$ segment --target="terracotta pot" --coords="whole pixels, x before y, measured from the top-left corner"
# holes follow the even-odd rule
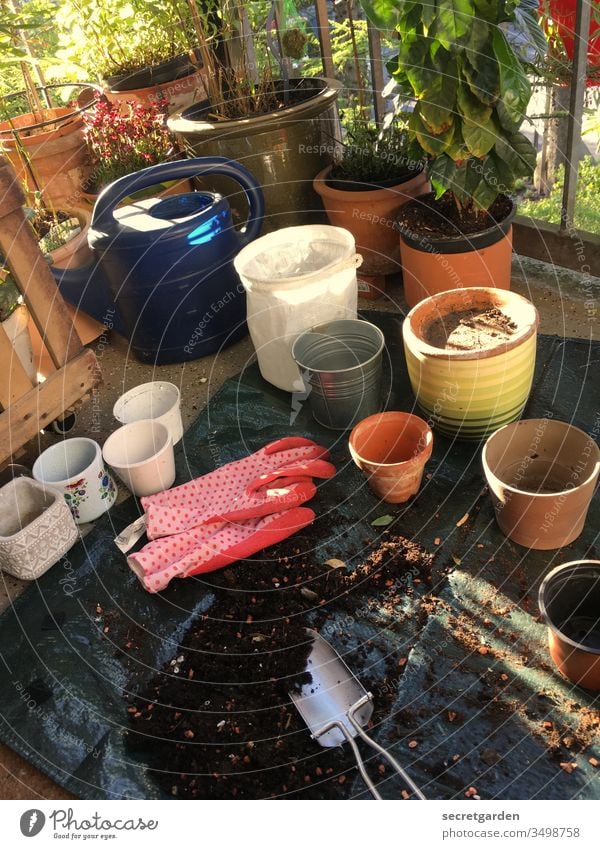
[[[410,232],[405,229],[400,234],[400,250],[405,297],[409,306],[413,307],[423,299],[439,293],[462,287],[485,286],[508,290],[510,285],[512,254],[512,221],[517,210],[513,203],[512,211],[503,222],[473,235],[433,239],[418,231]],[[412,203],[421,203],[417,197]]]
[[[419,491],[425,464],[430,458],[433,447],[433,435],[427,423],[417,416],[401,412],[385,412],[370,416],[357,424],[350,435],[349,442],[350,453],[356,465],[364,472],[370,487],[377,496],[388,503],[404,503]]]
[[[561,565],[550,571],[543,580],[539,592],[539,603],[540,611],[548,627],[549,648],[551,656],[561,674],[574,683],[595,691],[600,691],[600,560],[580,560]]]
[[[583,528],[600,470],[600,450],[594,440],[581,430],[566,423],[549,419],[529,419],[505,426],[491,436],[483,447],[482,460],[498,523],[504,534],[516,543],[533,549],[550,550],[570,544],[579,536]]]
[[[352,182],[346,190],[329,184],[328,179],[332,168],[331,164],[318,173],[313,183],[314,189],[321,198],[330,223],[335,226],[344,227],[352,233],[355,239],[358,251],[363,257],[362,273],[369,275],[384,275],[400,271],[400,253],[395,224],[396,214],[405,203],[430,189],[424,169],[403,182],[384,188],[357,190]]]
[[[72,214],[79,219],[81,230],[62,246],[51,252],[52,266],[60,269],[79,268],[89,264],[93,259],[93,254],[88,244],[87,238],[91,219],[91,212],[85,209],[78,209]]]
[[[53,206],[62,207],[78,194],[80,185],[87,177],[90,171],[87,148],[82,134],[83,124],[82,112],[92,107],[101,90],[92,84],[84,84],[75,87],[81,89],[77,96],[77,107],[55,107],[32,113],[21,114],[10,121],[0,121],[0,148],[13,166],[20,182],[24,183],[31,198],[36,190],[41,191],[45,201]],[[43,88],[48,92],[62,86],[50,85]],[[18,143],[14,136],[13,125],[18,134]],[[24,157],[20,151],[21,144],[26,152]]]
[[[204,81],[205,73],[203,69],[188,75],[171,81],[139,88],[124,90],[107,89],[105,92],[107,99],[111,102],[125,105],[129,101],[135,100],[145,105],[149,105],[162,98],[167,101],[167,112],[170,114],[187,107],[195,102],[203,100],[206,96],[206,90]]]
[[[190,157],[221,156],[239,162],[250,170],[262,187],[265,201],[265,216],[263,234],[283,227],[314,224],[319,201],[313,187],[314,176],[331,162],[333,150],[340,133],[336,101],[341,84],[334,80],[314,78],[290,79],[291,90],[308,91],[312,96],[277,111],[236,120],[212,121],[207,117],[208,103],[198,103],[169,118],[168,125]],[[232,194],[230,181],[211,179],[210,188],[228,197],[234,214],[242,221],[246,219],[246,211],[239,193]]]
[[[492,288],[475,287],[450,291],[433,296],[421,302],[410,311],[403,324],[403,338],[409,378],[419,406],[435,429],[449,436],[467,439],[480,439],[519,417],[528,398],[533,378],[536,350],[536,334],[539,318],[536,308],[521,295]],[[471,310],[485,310],[499,308],[517,326],[509,338],[489,342],[483,347],[466,350],[450,350],[430,343],[432,327],[443,323],[449,330],[457,317]]]
[[[117,208],[131,203],[131,199],[138,200],[153,197],[163,197],[176,195],[194,191],[194,185],[191,179],[184,179],[182,180],[165,182],[136,193],[129,198],[127,198],[117,205]],[[88,192],[80,189],[78,199],[81,205],[85,204],[86,207],[93,208],[101,192],[107,186],[103,186],[101,190],[97,192]]]

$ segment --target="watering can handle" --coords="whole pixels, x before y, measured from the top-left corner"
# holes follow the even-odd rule
[[[241,186],[247,197],[249,208],[249,217],[241,231],[244,241],[250,241],[259,235],[264,215],[264,201],[261,187],[249,170],[240,164],[223,157],[215,156],[165,162],[122,177],[110,184],[100,195],[94,208],[91,225],[94,230],[101,230],[112,223],[114,210],[123,199],[136,192],[167,180],[177,180],[199,176],[219,175],[231,178]]]

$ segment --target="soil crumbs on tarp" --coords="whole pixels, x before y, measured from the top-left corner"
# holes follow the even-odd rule
[[[211,607],[188,631],[170,662],[140,690],[127,708],[133,729],[128,732],[128,746],[142,752],[163,792],[178,798],[269,798],[290,794],[312,798],[337,798],[346,795],[354,762],[347,746],[327,750],[314,741],[289,698],[288,691],[311,681],[304,668],[311,648],[305,627],[321,627],[327,616],[327,606],[351,615],[371,598],[390,610],[412,591],[412,581],[431,583],[433,557],[405,538],[385,532],[352,571],[333,560],[326,566],[315,547],[315,538],[326,538],[331,522],[315,522],[310,537],[300,534],[266,551],[269,561],[250,559],[202,578],[216,597]],[[367,643],[344,655],[349,667],[360,668],[361,653],[370,651]],[[385,700],[377,698],[372,722],[381,721],[387,711]],[[399,657],[388,659],[397,678]],[[382,777],[387,769],[383,762],[374,767]]]

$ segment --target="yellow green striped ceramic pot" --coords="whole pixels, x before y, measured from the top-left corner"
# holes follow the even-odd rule
[[[526,298],[508,291],[485,287],[472,287],[447,291],[423,300],[410,311],[403,324],[403,335],[409,378],[419,406],[437,431],[452,437],[479,440],[506,424],[518,419],[527,401],[531,388],[535,364],[537,329],[539,321],[537,310]],[[467,346],[457,349],[444,347],[447,342],[445,336],[455,331],[462,318],[476,328]],[[498,309],[502,315],[492,320],[491,329],[482,324],[483,332],[479,333],[480,313]],[[501,322],[495,333],[495,321]]]

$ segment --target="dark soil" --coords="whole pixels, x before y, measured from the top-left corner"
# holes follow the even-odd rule
[[[429,236],[434,239],[448,237],[458,237],[477,234],[505,220],[512,210],[512,201],[507,197],[502,195],[498,196],[488,211],[477,211],[473,209],[459,210],[451,194],[447,193],[438,200],[431,194],[410,202],[403,206],[398,215],[397,222],[399,229],[421,236]]]
[[[315,550],[315,539],[330,533],[331,521],[318,523],[306,534],[300,534],[268,550],[269,561],[250,559],[203,578],[216,597],[210,609],[191,626],[171,660],[130,699],[128,743],[133,750],[141,750],[163,792],[179,798],[270,798],[289,794],[311,798],[339,798],[347,795],[348,785],[353,778],[354,761],[347,747],[326,750],[315,742],[291,702],[287,692],[311,680],[304,670],[311,645],[306,636],[306,626],[320,628],[326,620],[328,606],[345,613],[339,626],[330,621],[325,636],[333,642],[351,643],[347,622],[353,622],[357,609],[371,601],[379,609],[391,611],[412,589],[412,583],[432,581],[432,557],[414,543],[386,532],[361,563],[352,566],[325,565]],[[353,652],[345,650],[345,659],[350,667],[359,670],[371,647],[366,643]],[[386,716],[386,699],[376,698],[374,723]],[[399,658],[389,658],[390,675],[399,676]],[[385,775],[384,763],[372,766],[378,775]],[[361,675],[362,683],[368,688],[378,684]]]
[[[509,341],[518,328],[516,323],[498,308],[492,308],[484,310],[474,308],[452,312],[431,322],[424,332],[424,338],[431,345],[438,348],[448,350],[479,350],[494,347],[500,343]]]
[[[341,168],[334,166],[325,182],[330,187],[339,191],[357,192],[372,191],[387,188],[394,188],[415,177],[420,173],[422,167],[415,168],[409,166],[403,167],[399,167],[397,172],[392,177],[381,180],[375,179],[371,181],[360,182],[356,182],[346,176],[345,171]]]
[[[219,104],[212,104],[206,100],[188,107],[183,113],[183,117],[188,120],[217,122],[225,120],[245,119],[277,112],[282,110],[305,102],[318,95],[324,89],[317,79],[300,78],[290,80],[290,87],[288,91],[288,102],[285,101],[281,80],[266,81],[252,93],[249,86],[246,97],[240,99],[240,92],[236,91],[235,99]]]

